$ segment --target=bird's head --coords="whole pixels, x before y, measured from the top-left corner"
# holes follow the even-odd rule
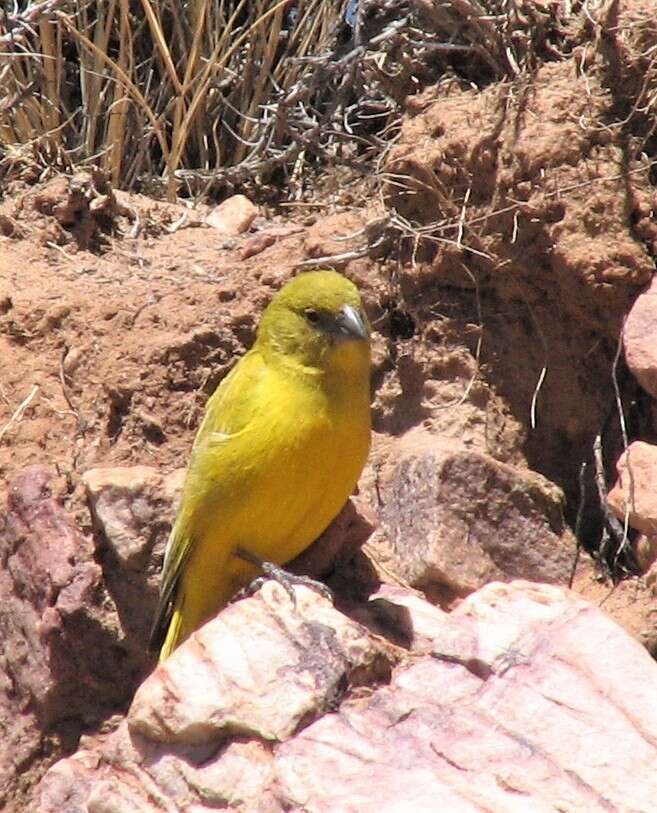
[[[303,367],[326,372],[360,375],[370,366],[369,324],[363,310],[360,294],[353,283],[335,271],[326,270],[301,274],[287,283],[274,297],[263,315],[258,331],[258,345],[266,352]]]

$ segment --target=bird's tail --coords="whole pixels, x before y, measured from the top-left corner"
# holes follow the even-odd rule
[[[216,546],[198,546],[195,556],[191,557],[170,591],[162,594],[151,637],[150,647],[155,651],[160,650],[159,661],[163,661],[192,633],[221,610],[238,591],[258,575],[258,568],[232,554],[231,550],[226,546],[222,550]]]
[[[164,641],[161,647],[159,657],[159,662],[164,661],[173,652],[180,642],[183,624],[183,614],[180,607],[173,610],[171,618]]]

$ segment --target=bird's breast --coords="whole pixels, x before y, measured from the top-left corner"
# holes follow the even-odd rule
[[[282,563],[294,557],[318,537],[339,511],[354,489],[368,453],[370,440],[369,394],[366,390],[326,391],[320,387],[292,381],[282,381],[258,420],[260,426],[262,458],[256,466],[248,500],[250,519],[248,525],[252,530],[256,526],[255,539],[240,541],[244,545],[258,548],[260,556]]]

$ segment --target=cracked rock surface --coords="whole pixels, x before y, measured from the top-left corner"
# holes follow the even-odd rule
[[[279,586],[268,582],[256,596],[240,601],[196,633],[143,683],[124,722],[108,739],[90,742],[73,757],[59,762],[42,779],[37,810],[43,813],[198,811],[224,806],[232,810],[277,813],[284,811],[359,813],[444,810],[454,811],[651,811],[657,791],[657,706],[657,668],[644,649],[599,610],[563,588],[518,581],[509,584],[493,583],[472,594],[449,615],[401,588],[383,587],[374,599],[403,611],[412,633],[408,650],[389,646],[305,587],[296,590],[296,607]],[[237,637],[238,629],[250,629],[250,635]]]

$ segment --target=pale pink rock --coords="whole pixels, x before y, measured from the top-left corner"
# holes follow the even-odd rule
[[[225,237],[233,237],[247,231],[258,214],[258,208],[245,195],[235,195],[226,199],[208,214],[206,222]]]
[[[556,810],[607,813],[611,810],[650,813],[657,795],[657,666],[644,649],[598,609],[563,588],[524,582],[490,584],[468,597],[450,615],[397,587],[382,587],[373,602],[394,604],[408,617],[410,656],[406,657],[337,612],[319,595],[298,588],[296,608],[278,585],[270,584],[254,597],[235,604],[192,636],[141,688],[127,718],[115,733],[52,767],[40,784],[40,800],[31,813],[160,813],[171,810],[199,813],[219,808],[248,813],[422,813],[439,810],[451,813],[552,813]]]
[[[129,731],[155,741],[191,744],[224,739],[236,731],[267,740],[281,740],[290,736],[302,721],[322,708],[326,697],[336,693],[340,682],[351,669],[362,668],[375,660],[377,649],[362,629],[306,588],[299,589],[295,608],[284,588],[268,581],[253,600],[230,605],[211,623],[190,637],[188,644],[177,649],[138,690],[128,716]]]
[[[617,462],[617,480],[608,495],[608,504],[622,523],[627,513],[630,526],[648,536],[657,536],[657,446],[641,441],[633,441]]]
[[[639,295],[632,306],[626,319],[623,329],[623,343],[627,365],[645,391],[657,399],[657,278],[653,278],[646,291]]]
[[[289,809],[328,813],[377,813],[381,811],[518,811],[646,811],[653,810],[657,778],[651,766],[657,757],[657,710],[651,696],[657,689],[657,667],[645,651],[600,611],[559,588],[524,583],[490,584],[464,601],[435,631],[434,655],[398,669],[390,685],[381,688],[370,698],[343,704],[338,713],[324,716],[276,750],[276,763],[282,797]],[[638,781],[627,783],[628,772]]]
[[[89,750],[80,750],[69,758],[61,760],[54,765],[49,772],[47,781],[42,786],[42,791],[37,810],[41,813],[52,813],[77,810],[83,810],[96,779],[100,761],[100,755]]]
[[[104,560],[104,579],[120,614],[126,635],[133,646],[140,651],[143,660],[147,660],[146,646],[159,591],[161,564],[171,525],[174,520],[185,471],[179,468],[167,476],[155,468],[144,466],[127,467],[99,467],[87,471],[82,475],[96,531],[97,555]]]

